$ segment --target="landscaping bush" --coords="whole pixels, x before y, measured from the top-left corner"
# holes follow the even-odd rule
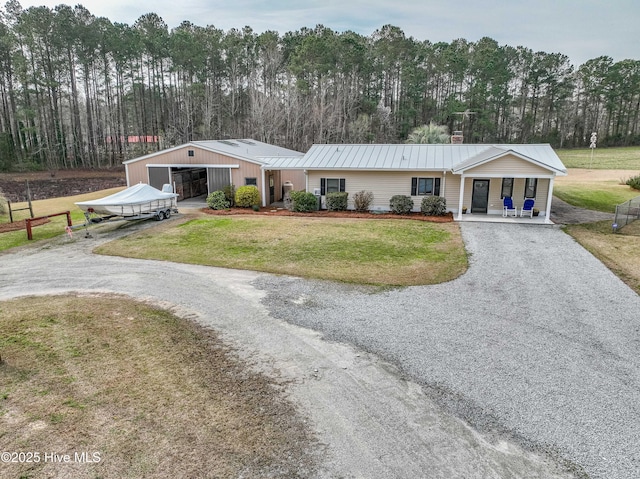
[[[421,211],[424,215],[431,216],[442,216],[446,214],[446,199],[442,197],[438,196],[426,196],[422,199],[421,206]]]
[[[637,175],[637,176],[629,178],[626,183],[628,185],[632,188],[638,190],[640,190],[640,175]]]
[[[354,200],[354,207],[356,211],[361,212],[366,212],[370,210],[370,207],[374,197],[372,192],[368,191],[360,191],[355,193],[353,198]]]
[[[393,213],[400,214],[406,214],[410,212],[413,208],[414,204],[412,199],[410,196],[400,195],[393,195],[390,200],[390,209]]]
[[[207,204],[211,209],[218,210],[226,209],[230,207],[230,204],[226,197],[224,191],[219,190],[211,193],[207,196],[206,201]]]
[[[232,184],[228,184],[230,185],[225,186],[222,191],[223,191],[227,201],[228,201],[230,207],[234,206],[235,202],[235,186]]]
[[[249,208],[255,205],[260,205],[260,196],[259,191],[257,187],[253,185],[246,185],[238,188],[235,194],[235,205],[239,207]]]
[[[327,194],[326,195],[326,206],[329,211],[343,211],[347,210],[348,200],[348,192],[332,192]]]
[[[297,212],[307,212],[316,211],[318,208],[318,202],[317,198],[313,193],[302,191],[291,191],[290,194],[292,205],[292,211]]]

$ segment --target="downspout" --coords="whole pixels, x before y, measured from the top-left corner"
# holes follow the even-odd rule
[[[307,192],[309,191],[308,182],[308,171],[306,169],[302,171],[304,171],[305,179],[305,192]]]
[[[549,188],[546,208],[545,217],[545,223],[550,223],[550,218],[551,204],[553,195],[553,191],[554,181],[555,175],[549,179]]]
[[[130,185],[129,170],[128,165],[125,165],[126,181],[127,187],[128,187],[132,186]]]

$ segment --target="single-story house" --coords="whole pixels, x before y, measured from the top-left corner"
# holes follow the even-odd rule
[[[237,187],[245,185],[255,185],[261,193],[263,206],[282,200],[285,182],[291,183],[293,188],[300,190],[306,187],[306,178],[302,169],[275,170],[268,167],[269,162],[276,161],[286,157],[300,158],[303,153],[249,139],[194,141],[124,162],[128,187],[143,182],[161,190],[164,183],[173,185],[181,200],[208,194],[232,184]]]
[[[518,145],[514,144],[491,145],[483,144],[363,144],[315,144],[304,156],[269,159],[268,169],[281,171],[304,170],[306,174],[305,190],[323,197],[329,192],[340,191],[349,192],[349,208],[353,208],[353,194],[362,190],[371,191],[374,195],[372,210],[389,210],[390,198],[395,195],[409,195],[414,201],[414,210],[419,211],[423,196],[436,195],[446,198],[447,209],[455,214],[460,221],[464,206],[472,214],[502,214],[504,196],[511,196],[516,208],[522,208],[525,199],[532,198],[542,217],[549,223],[554,177],[568,174],[562,162],[549,144]]]

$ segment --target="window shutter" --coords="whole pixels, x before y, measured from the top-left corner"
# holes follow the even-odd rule
[[[320,181],[321,196],[324,196],[326,193],[326,178],[321,178]]]
[[[440,189],[441,179],[439,178],[435,178],[434,181],[434,190],[433,195],[436,196],[440,196]]]
[[[418,178],[416,177],[412,177],[411,184],[411,196],[416,196],[417,194],[417,188]]]
[[[339,191],[341,192],[345,192],[345,179],[343,178],[342,177],[339,181]]]

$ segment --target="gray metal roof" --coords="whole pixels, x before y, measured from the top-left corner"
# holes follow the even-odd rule
[[[315,144],[303,157],[291,158],[272,158],[267,162],[270,169],[342,170],[394,170],[398,171],[433,170],[437,171],[452,170],[459,172],[508,153],[510,151],[529,161],[561,173],[566,171],[564,166],[550,145],[494,145],[472,144]]]
[[[265,164],[264,157],[268,157],[276,159],[285,156],[303,157],[303,153],[251,139],[235,139],[231,140],[217,140],[195,141],[149,154],[130,160],[122,162],[128,164],[144,160],[176,150],[196,146],[213,152],[259,164]]]
[[[233,140],[220,140],[192,141],[191,144],[212,151],[235,157],[249,160],[263,164],[267,163],[261,158],[266,157],[271,157],[276,158],[280,157],[303,156],[303,153],[251,139],[235,139]]]

